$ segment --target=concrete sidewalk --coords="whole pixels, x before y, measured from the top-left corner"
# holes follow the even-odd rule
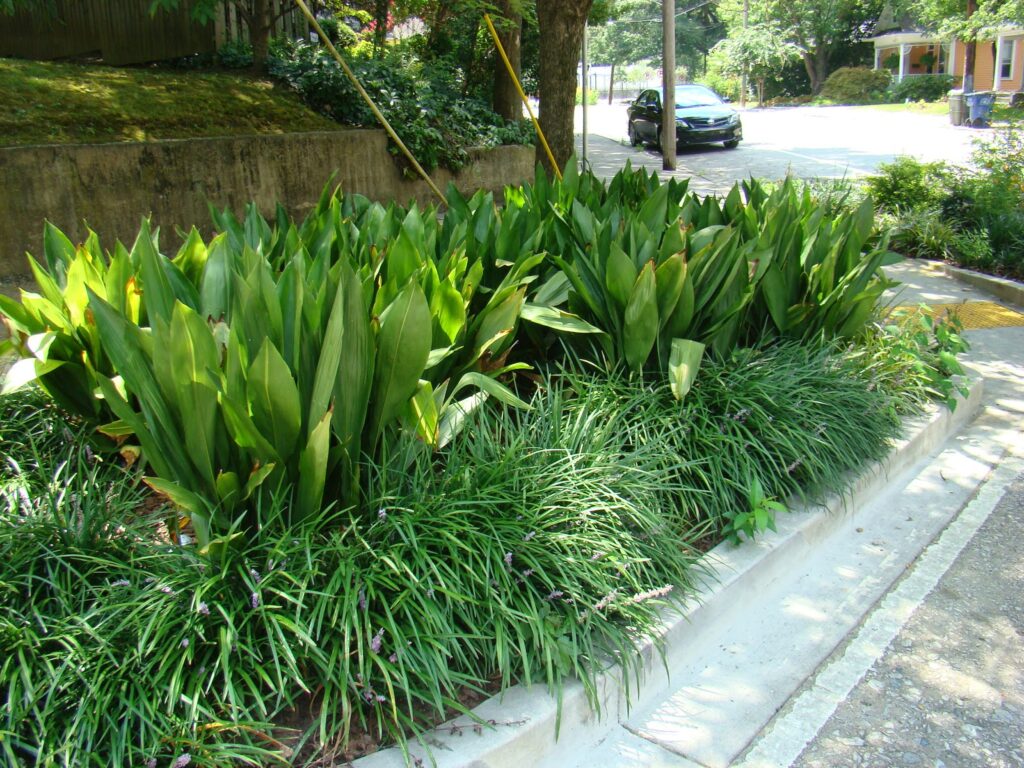
[[[771,721],[737,765],[806,768],[837,768],[845,766],[919,766],[978,768],[1024,766],[1024,552],[1018,536],[1024,522],[1024,441],[1020,432],[1024,407],[1024,327],[1011,326],[964,332],[973,345],[966,359],[985,377],[985,411],[969,431],[960,436],[961,442],[976,440],[975,451],[1004,451],[990,476],[937,541],[909,566],[905,575],[849,638]],[[918,263],[908,262],[890,270],[906,284],[899,303],[946,303],[992,301],[992,296]],[[877,625],[888,625],[890,641],[878,643]],[[845,677],[846,686],[833,683]]]

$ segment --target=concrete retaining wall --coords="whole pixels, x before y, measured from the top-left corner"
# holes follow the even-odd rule
[[[382,130],[357,129],[327,132],[94,145],[51,145],[0,149],[0,277],[27,273],[26,251],[40,258],[43,220],[50,219],[76,243],[85,238],[84,219],[100,236],[105,248],[110,248],[117,237],[130,246],[143,216],[151,213],[154,225],[162,227],[161,246],[167,253],[180,244],[174,229],[195,226],[207,234],[211,226],[207,203],[241,212],[247,202],[254,201],[269,215],[279,200],[293,216],[302,216],[316,201],[332,172],[344,191],[383,200],[428,202],[435,199],[424,182],[406,180],[386,148],[387,138]],[[534,150],[525,146],[473,151],[473,162],[457,175],[437,170],[432,177],[443,191],[451,180],[464,190],[484,188],[500,192],[504,185],[519,183],[533,176]]]

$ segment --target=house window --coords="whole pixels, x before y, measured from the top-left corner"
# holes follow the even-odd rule
[[[1011,79],[1013,72],[1013,65],[1017,40],[1013,39],[1010,40],[1004,40],[1001,48],[999,65],[1000,79]]]

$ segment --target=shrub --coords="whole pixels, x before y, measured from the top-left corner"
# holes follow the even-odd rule
[[[365,454],[373,455],[402,421],[434,448],[450,438],[459,421],[447,410],[477,389],[516,404],[516,398],[493,378],[509,369],[480,360],[501,357],[510,346],[525,296],[528,273],[542,257],[525,253],[511,272],[475,251],[472,260],[462,254],[457,240],[440,260],[432,256],[440,225],[433,212],[391,210],[354,198],[344,213],[339,200],[326,194],[300,230],[289,221],[274,233],[254,210],[244,226],[222,215],[218,219],[230,230],[207,245],[194,233],[173,262],[157,254],[145,226],[130,254],[122,247],[107,260],[94,234],[86,246],[76,249],[52,227],[46,231],[49,274],[32,262],[46,295],[0,302],[14,333],[11,342],[25,357],[15,375],[25,382],[34,376],[64,404],[100,424],[111,410],[119,421],[106,431],[138,441],[155,475],[149,482],[187,510],[203,547],[250,511],[257,497],[284,481],[297,487],[295,519],[319,512],[324,493],[347,504],[360,504],[359,464]],[[362,212],[362,228],[347,230],[344,216]],[[485,272],[494,279],[485,297],[476,293]],[[377,243],[390,246],[378,257]]]
[[[837,103],[850,104],[866,103],[880,101],[883,93],[890,83],[891,75],[885,70],[877,70],[861,67],[843,67],[834,71],[822,86],[821,97]]]
[[[986,272],[991,272],[996,266],[993,249],[988,232],[981,230],[966,230],[964,231],[956,232],[950,245],[952,259],[961,266]]]
[[[532,140],[532,131],[524,126],[511,130],[483,101],[463,96],[451,72],[442,67],[423,65],[405,48],[393,51],[386,58],[354,57],[349,63],[362,84],[412,153],[426,170],[431,170],[439,166],[454,170],[464,167],[468,161],[468,148],[495,145],[502,140],[515,140],[525,144]],[[377,121],[354,87],[328,52],[317,46],[299,43],[276,53],[269,62],[269,72],[297,91],[305,103],[313,109],[344,124],[377,126]],[[392,146],[390,151],[404,161],[397,148]]]
[[[894,81],[888,86],[887,93],[888,99],[894,102],[915,101],[925,101],[929,102],[944,100],[952,87],[954,80],[953,75],[931,74],[905,78],[901,81]]]
[[[962,325],[954,312],[935,318],[926,305],[919,308],[900,308],[868,328],[864,336],[846,351],[847,357],[860,368],[860,377],[891,395],[893,405],[899,413],[912,412],[931,400],[940,400],[953,410],[957,404],[957,395],[965,396],[969,393],[966,385],[956,378],[965,372],[956,357],[970,347],[961,335]]]
[[[907,256],[944,260],[951,255],[951,246],[957,233],[952,223],[945,218],[938,207],[916,207],[902,209],[882,220],[881,227],[889,232],[889,246],[901,254]]]
[[[940,204],[946,195],[951,179],[951,175],[942,162],[924,163],[910,157],[902,156],[890,163],[884,163],[879,166],[879,174],[868,178],[865,184],[878,209],[884,212],[893,212],[920,207],[927,207]]]
[[[714,70],[708,70],[704,75],[696,79],[694,82],[704,85],[713,90],[723,97],[735,102],[740,101],[740,88],[741,82],[739,77],[724,74]]]

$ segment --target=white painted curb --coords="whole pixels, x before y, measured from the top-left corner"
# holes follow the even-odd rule
[[[673,686],[664,671],[672,668],[672,660],[698,642],[702,628],[742,609],[743,601],[757,596],[758,588],[776,579],[843,523],[845,512],[860,507],[888,486],[889,480],[922,460],[973,419],[981,407],[983,380],[971,380],[969,394],[954,411],[936,407],[924,416],[908,420],[890,455],[855,477],[844,494],[832,496],[819,505],[793,504],[790,513],[777,518],[778,529],[739,547],[723,542],[704,557],[709,577],[681,614],[667,615],[660,638],[644,645],[645,671],[642,681],[624,680],[616,667],[597,677],[597,697],[600,714],[593,711],[581,682],[569,680],[563,687],[560,717],[558,703],[543,686],[525,687],[517,685],[482,703],[472,711],[482,722],[496,724],[478,731],[472,718],[461,716],[423,736],[421,744],[410,744],[410,761],[396,746],[354,761],[353,768],[398,768],[420,759],[424,765],[436,764],[440,768],[527,768],[541,764],[569,763],[617,727],[630,708],[666,695]]]

